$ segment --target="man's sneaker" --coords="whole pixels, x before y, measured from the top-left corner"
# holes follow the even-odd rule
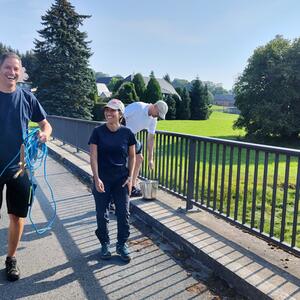
[[[15,257],[7,257],[5,262],[6,268],[6,272],[7,280],[11,281],[15,281],[19,279],[20,277],[20,271],[18,267],[17,266],[17,261]]]
[[[110,247],[108,243],[106,243],[102,245],[100,253],[100,258],[105,260],[106,259],[112,258],[111,257]]]
[[[141,190],[137,188],[134,186],[133,185],[132,190],[130,196],[131,197],[141,197],[142,195],[142,194]]]
[[[128,248],[129,247],[125,244],[118,244],[117,242],[116,249],[116,253],[120,255],[120,257],[123,261],[128,262],[131,260],[130,254]]]

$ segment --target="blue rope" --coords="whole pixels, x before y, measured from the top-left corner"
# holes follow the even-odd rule
[[[46,143],[40,143],[38,137],[38,133],[39,129],[33,129],[25,135],[24,142],[26,167],[29,172],[29,178],[31,182],[32,203],[31,203],[29,211],[29,218],[35,230],[38,234],[42,234],[51,229],[55,219],[56,215],[56,203],[51,185],[49,183],[47,177],[46,167],[46,163],[48,155],[48,149]],[[32,218],[31,214],[35,195],[35,189],[33,181],[34,171],[41,167],[44,163],[44,179],[49,189],[51,197],[51,204],[53,208],[53,214],[49,222],[44,228],[38,229]],[[11,165],[20,154],[20,150],[15,157],[8,164],[1,173],[0,176],[4,173],[7,168]]]

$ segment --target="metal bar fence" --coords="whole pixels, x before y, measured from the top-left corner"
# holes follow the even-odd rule
[[[137,137],[144,143],[143,151],[144,159],[141,174],[142,178],[157,179],[161,187],[187,201],[186,208],[190,209],[195,206],[205,209],[255,234],[300,256],[300,226],[299,222],[300,172],[300,150],[291,149],[212,138],[187,135],[168,132],[158,131],[156,135],[154,152],[155,168],[153,172],[149,172],[146,144],[147,132],[140,132]],[[53,136],[84,151],[88,151],[88,140],[93,128],[100,123],[53,116],[48,117],[54,129]]]

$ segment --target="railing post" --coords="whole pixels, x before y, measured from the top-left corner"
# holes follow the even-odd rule
[[[194,139],[190,139],[189,142],[190,142],[189,149],[189,155],[188,174],[188,179],[187,194],[186,211],[193,209],[193,205],[191,200],[193,199],[194,193],[195,170],[195,165],[196,161],[195,156],[196,158],[196,140]]]

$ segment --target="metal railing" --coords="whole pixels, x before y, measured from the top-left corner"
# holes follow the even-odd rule
[[[186,200],[186,208],[190,209],[194,206],[205,209],[282,247],[298,255],[300,254],[299,198],[300,180],[300,150],[284,148],[204,137],[157,131],[155,142],[155,168],[151,172],[147,167],[148,162],[146,146],[143,150],[144,160],[141,172],[142,178],[157,179],[161,187]],[[49,120],[54,128],[53,136],[84,151],[88,151],[87,143],[92,130],[98,123],[53,116],[49,116]],[[148,133],[144,131],[138,134],[138,138],[145,146]]]

